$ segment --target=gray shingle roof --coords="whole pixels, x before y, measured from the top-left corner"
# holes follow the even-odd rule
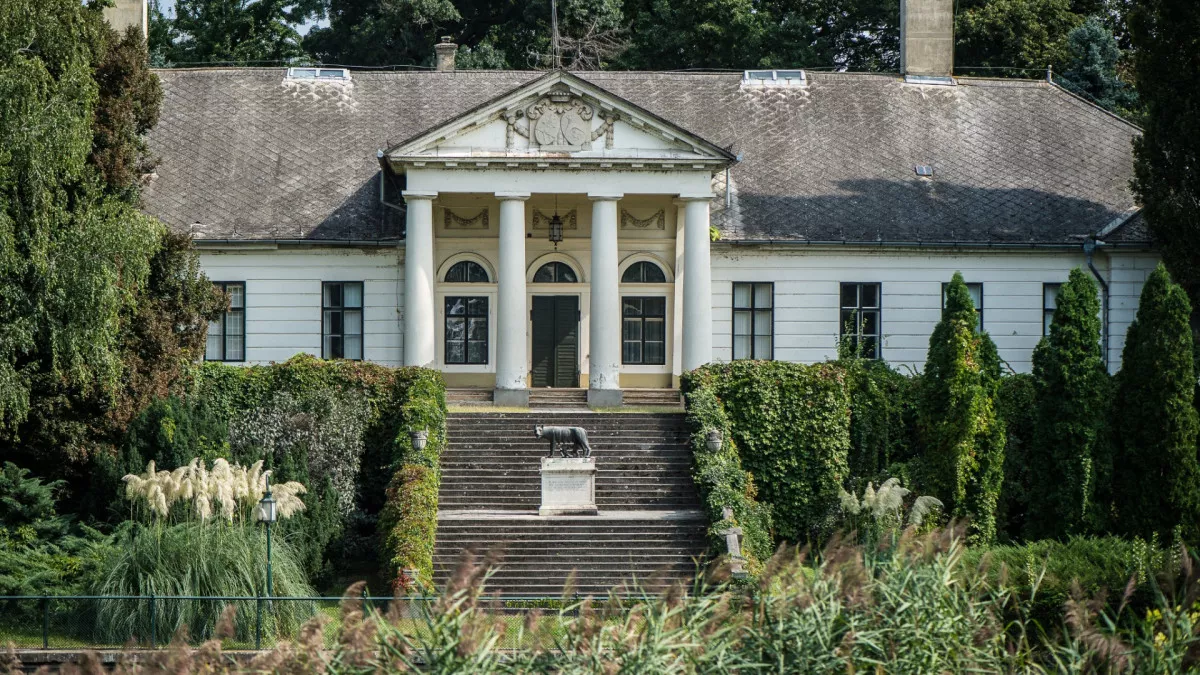
[[[731,172],[728,210],[721,176],[712,216],[724,239],[1008,244],[1080,242],[1135,206],[1131,192],[1133,127],[1043,81],[961,80],[958,87],[906,85],[897,76],[809,73],[808,88],[743,89],[738,73],[595,72],[578,75],[684,128],[743,155]],[[205,239],[380,240],[400,237],[400,222],[378,204],[376,151],[418,133],[541,75],[535,72],[487,71],[374,73],[355,72],[349,90],[324,84],[284,86],[283,69],[159,70],[165,94],[162,118],[147,140],[160,164],[144,195],[145,209],[174,227]],[[934,167],[933,178],[919,178],[913,168],[920,164]]]

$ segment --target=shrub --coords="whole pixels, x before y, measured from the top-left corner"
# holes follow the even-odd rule
[[[1135,608],[1145,609],[1155,603],[1154,581],[1162,573],[1173,573],[1178,570],[1168,569],[1168,558],[1160,551],[1141,542],[1107,537],[1073,537],[1065,541],[1043,540],[1016,545],[972,548],[967,551],[964,562],[965,569],[982,571],[996,585],[1002,580],[1013,589],[1025,606],[1026,613],[1049,631],[1059,625],[1064,605],[1072,596],[1072,586],[1077,585],[1084,596],[1091,598],[1103,594],[1118,605],[1122,602],[1122,594],[1132,577],[1138,584],[1129,600]]]
[[[1032,481],[1029,513],[1039,515],[1026,521],[1028,538],[1052,538],[1095,530],[1103,511],[1094,501],[1098,475],[1107,475],[1107,471],[1098,471],[1097,465],[1107,454],[1099,447],[1105,440],[1106,405],[1111,399],[1110,385],[1100,340],[1100,304],[1095,282],[1082,269],[1074,268],[1059,293],[1052,325],[1033,353],[1034,408],[1036,412],[1032,451],[1025,455]]]
[[[994,344],[987,335],[978,333],[974,307],[961,273],[955,273],[946,291],[945,309],[932,334],[924,373],[921,381],[918,420],[925,451],[927,489],[944,502],[950,514],[969,519],[972,541],[988,542],[995,538],[996,510],[1002,484],[1005,440],[1003,424],[996,413],[994,400],[1000,379],[999,361]]]
[[[1195,538],[1200,517],[1200,466],[1197,462],[1197,413],[1193,405],[1196,385],[1193,367],[1193,339],[1189,321],[1191,308],[1185,291],[1172,281],[1161,263],[1145,282],[1135,319],[1128,328],[1117,385],[1114,414],[1118,446],[1114,460],[1113,489],[1117,526],[1126,533],[1147,537],[1154,533],[1166,540],[1177,525],[1184,528],[1186,537]]]
[[[685,377],[688,425],[691,431],[690,443],[693,453],[693,479],[702,497],[709,522],[710,553],[715,557],[726,552],[724,532],[735,526],[742,530],[742,554],[751,573],[756,573],[773,551],[770,507],[757,501],[757,490],[752,475],[743,469],[733,438],[728,417],[712,388],[706,387],[691,389],[693,380],[690,374]],[[721,432],[723,441],[716,453],[707,448],[707,433],[714,430]],[[726,507],[732,509],[733,519],[726,519],[723,512]]]
[[[790,540],[827,534],[838,502],[838,492],[848,474],[849,432],[849,397],[843,371],[834,364],[807,365],[772,361],[740,361],[723,364],[711,364],[686,375],[684,387],[689,392],[710,389],[727,417],[726,440],[731,442],[743,466],[752,474],[762,500],[771,507],[773,521],[779,535]]]
[[[433,571],[433,553],[437,523],[437,500],[440,477],[438,469],[417,464],[408,464],[396,472],[387,492],[387,501],[379,520],[382,537],[383,562],[386,578],[392,581],[393,591],[409,590],[403,571],[409,569],[417,570],[417,584],[427,585],[431,583]]]
[[[903,487],[897,478],[888,478],[876,490],[872,483],[868,483],[861,498],[843,490],[840,494],[840,530],[855,533],[860,541],[870,549],[897,536],[904,527],[934,529],[944,505],[934,497],[920,496],[909,500],[910,490]]]
[[[884,361],[863,358],[843,357],[836,362],[845,370],[850,397],[850,450],[848,460],[850,489],[860,489],[869,481],[879,482],[890,477],[895,464],[911,462],[917,455],[917,443],[914,437],[916,408],[915,403],[916,378],[908,377],[894,370]]]
[[[999,538],[1006,541],[1020,540],[1025,532],[1027,520],[1030,516],[1029,506],[1032,479],[1028,457],[1032,450],[1032,438],[1036,412],[1033,376],[1029,374],[1013,374],[1002,378],[997,391],[996,403],[998,415],[1005,421],[1006,435],[1003,485],[997,513],[997,526]]]
[[[120,536],[120,551],[108,558],[92,594],[106,596],[188,596],[255,597],[266,593],[266,538],[254,524],[184,523],[170,526],[141,526],[136,524]],[[150,636],[150,605],[147,601],[107,598],[97,602],[95,639],[101,642],[122,642],[130,636]],[[214,625],[224,607],[225,602],[168,600],[154,603],[157,635],[169,636],[185,625],[193,635],[201,636]],[[284,541],[272,539],[272,583],[274,596],[312,597],[316,594],[290,546]],[[314,614],[314,607],[300,602],[276,602],[263,628],[267,636],[294,635],[302,622]],[[252,616],[256,608],[253,600],[235,603],[240,614]],[[244,633],[236,637],[245,640],[252,639],[253,622],[238,622]]]

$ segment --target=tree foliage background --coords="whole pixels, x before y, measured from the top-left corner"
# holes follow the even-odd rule
[[[15,0],[0,4],[0,445],[6,448],[5,457],[27,467],[38,466],[55,477],[86,477],[86,461],[97,453],[108,452],[128,421],[154,398],[165,395],[185,362],[202,349],[207,320],[222,308],[223,300],[201,273],[190,240],[169,234],[160,223],[138,211],[139,182],[151,165],[140,136],[157,121],[161,92],[157,78],[149,68],[146,44],[135,30],[120,36],[104,21],[99,3],[82,4],[73,0]]]
[[[558,41],[552,40],[551,0],[303,0],[289,4],[279,0],[180,0],[170,17],[154,5],[150,47],[158,64],[209,62],[242,64],[318,62],[363,67],[426,67],[432,64],[434,43],[446,35],[459,44],[459,68],[542,69],[546,68],[671,70],[678,69],[819,68],[859,71],[896,71],[899,52],[899,0],[565,0],[556,0]],[[1132,0],[962,0],[956,4],[957,65],[961,73],[1039,78],[1052,66],[1058,82],[1112,110],[1134,117],[1139,113],[1130,84],[1128,16]]]

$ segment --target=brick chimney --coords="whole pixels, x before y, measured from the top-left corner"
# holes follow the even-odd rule
[[[443,36],[438,44],[435,45],[435,59],[437,71],[454,71],[456,68],[455,57],[457,49],[457,45],[451,41],[451,36]]]
[[[947,77],[952,75],[954,50],[954,0],[901,0],[900,29],[900,72],[905,75]]]
[[[137,26],[140,30],[144,40],[148,35],[148,0],[115,0],[114,6],[105,8],[103,12],[105,18],[113,29],[123,34],[129,26]]]

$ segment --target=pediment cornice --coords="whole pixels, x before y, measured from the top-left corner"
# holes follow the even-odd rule
[[[716,168],[736,161],[728,151],[589,82],[564,71],[554,71],[388,149],[382,156],[399,172],[408,167],[444,166],[451,168],[524,167],[610,168],[617,167],[635,168],[692,169]]]

